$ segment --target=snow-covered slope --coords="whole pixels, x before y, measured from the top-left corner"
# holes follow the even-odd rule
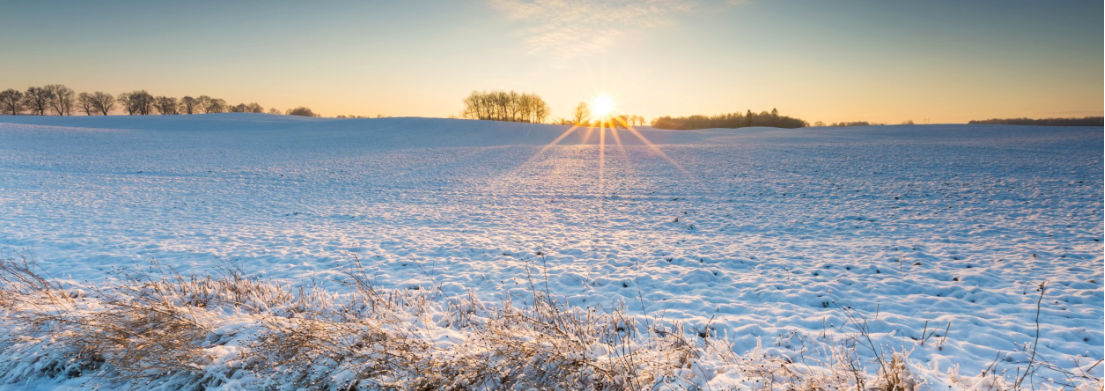
[[[1027,362],[1026,346],[1034,340],[1038,284],[1048,282],[1041,312],[1038,356],[1059,368],[1076,372],[1103,358],[1103,133],[1101,128],[943,125],[834,128],[673,131],[641,129],[655,149],[625,130],[601,139],[597,130],[578,129],[554,147],[543,149],[568,127],[459,120],[408,118],[341,120],[245,114],[160,117],[0,117],[0,252],[36,257],[48,275],[92,284],[156,261],[186,273],[209,274],[229,264],[255,276],[343,289],[335,280],[359,258],[380,286],[438,289],[447,297],[472,289],[482,298],[528,300],[527,265],[547,266],[551,290],[574,304],[609,308],[624,302],[631,312],[653,318],[685,321],[693,328],[710,327],[731,338],[738,353],[762,346],[793,358],[818,356],[817,341],[828,334],[853,332],[842,308],[853,308],[866,318],[876,344],[909,352],[914,371],[934,383],[947,383],[949,370],[973,377],[1003,353],[999,367],[1011,371]],[[944,344],[914,342],[923,332],[951,325]],[[1089,371],[1101,378],[1102,364]]]

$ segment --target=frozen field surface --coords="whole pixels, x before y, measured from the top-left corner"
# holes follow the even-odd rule
[[[1030,360],[1026,351],[1036,335],[1037,287],[1047,281],[1039,319],[1038,357],[1059,369],[1101,377],[1103,350],[1103,130],[1099,127],[1056,127],[929,125],[883,127],[677,131],[640,129],[654,148],[626,130],[613,134],[579,128],[547,149],[568,127],[459,120],[406,118],[352,120],[231,114],[206,116],[69,118],[0,117],[0,251],[5,257],[32,256],[48,276],[91,285],[122,274],[139,273],[153,260],[183,273],[213,274],[231,265],[249,275],[340,290],[337,280],[359,260],[380,287],[434,290],[446,297],[472,292],[487,300],[531,298],[527,270],[547,271],[550,291],[572,304],[610,309],[623,303],[630,313],[656,319],[684,321],[694,331],[708,327],[732,340],[738,353],[761,347],[792,358],[817,357],[815,340],[829,333],[855,332],[845,321],[845,307],[866,318],[873,338],[879,345],[908,352],[916,374],[925,378],[946,378],[950,371],[974,377],[999,357],[1010,373]],[[924,329],[942,334],[948,324],[946,341],[916,343]]]

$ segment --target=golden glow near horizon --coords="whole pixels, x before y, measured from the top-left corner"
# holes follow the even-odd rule
[[[580,2],[513,0],[458,2],[343,2],[342,6],[320,7],[310,2],[277,1],[266,7],[252,7],[236,2],[216,2],[200,7],[174,2],[95,2],[62,0],[46,2],[7,2],[0,13],[0,36],[24,37],[5,46],[4,72],[0,72],[0,90],[61,83],[79,92],[123,93],[143,89],[154,95],[174,97],[209,95],[233,104],[255,102],[281,111],[302,105],[324,115],[407,116],[460,117],[463,98],[475,90],[528,91],[549,103],[548,121],[570,120],[580,99],[596,98],[578,92],[617,90],[613,100],[588,101],[594,121],[610,113],[656,117],[772,110],[811,122],[948,123],[990,118],[1095,116],[1103,115],[1101,1],[1024,2],[1012,7],[1002,2],[887,2],[875,8],[862,1],[682,1]],[[51,19],[49,30],[34,23]]]
[[[593,119],[603,121],[612,115],[615,108],[614,102],[610,95],[606,93],[599,93],[591,99],[590,108]]]

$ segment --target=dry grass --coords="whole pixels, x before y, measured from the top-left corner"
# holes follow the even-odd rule
[[[86,385],[139,389],[309,389],[313,390],[438,389],[555,389],[592,390],[700,389],[721,373],[739,377],[740,388],[755,389],[829,390],[834,389],[905,391],[919,387],[903,355],[895,353],[887,360],[877,351],[877,373],[869,375],[857,355],[857,344],[871,343],[858,319],[861,333],[831,353],[832,361],[821,365],[795,364],[787,358],[755,352],[737,357],[724,339],[685,331],[679,323],[644,323],[626,314],[623,307],[609,312],[564,305],[531,281],[532,300],[529,305],[483,303],[472,294],[435,303],[425,291],[375,289],[363,271],[349,273],[350,293],[340,295],[320,289],[291,289],[275,283],[251,280],[231,270],[218,277],[184,277],[167,270],[154,274],[171,276],[160,280],[129,279],[87,292],[62,286],[35,273],[27,262],[0,261],[0,329],[7,333],[0,341],[0,383],[39,378],[87,379]]]
[[[279,285],[254,281],[232,272],[218,278],[173,277],[157,281],[129,280],[88,293],[64,288],[37,275],[27,263],[0,262],[0,305],[5,329],[12,331],[2,346],[5,355],[19,359],[0,369],[3,381],[38,376],[81,377],[93,371],[127,385],[204,388],[239,382],[264,388],[342,389],[642,389],[671,377],[694,362],[707,344],[691,342],[682,331],[640,335],[639,325],[622,311],[602,314],[594,309],[567,308],[543,292],[534,291],[533,305],[519,309],[509,302],[494,306],[481,302],[473,295],[446,303],[443,310],[434,309],[423,292],[374,290],[363,275],[352,274],[353,294],[340,296],[317,289],[292,291]],[[434,337],[446,334],[456,335],[453,341],[434,343]],[[434,312],[447,314],[438,322],[429,321]]]

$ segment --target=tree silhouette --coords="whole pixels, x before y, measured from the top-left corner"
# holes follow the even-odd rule
[[[134,107],[129,105],[129,93],[125,93],[116,94],[116,100],[122,107],[126,111],[128,115],[135,115]]]
[[[737,113],[724,114],[712,116],[694,115],[686,117],[672,117],[666,116],[654,119],[651,126],[658,128],[682,130],[712,128],[737,128],[755,126],[786,128],[798,128],[807,126],[805,121],[795,118],[779,115],[776,108],[770,112],[764,111],[758,114],[747,110],[745,114]]]
[[[197,112],[201,111],[204,113],[208,113],[207,109],[213,99],[206,95],[201,95],[196,98],[196,108]]]
[[[180,99],[180,105],[179,110],[184,114],[194,114],[197,110],[197,105],[198,103],[196,99],[190,96],[185,96]]]
[[[838,122],[830,124],[829,126],[834,127],[846,127],[867,126],[871,126],[872,124],[866,121],[853,121],[849,122]]]
[[[50,105],[59,116],[67,115],[71,115],[74,102],[74,91],[63,85],[57,84],[52,85],[48,85],[42,88],[48,91],[49,101]]]
[[[625,121],[624,125],[635,126],[639,126],[644,124],[644,117],[637,115],[622,115],[618,117]]]
[[[227,111],[227,106],[226,102],[222,99],[216,98],[209,98],[206,106],[204,107],[205,113],[222,113]]]
[[[589,119],[590,113],[588,105],[584,102],[580,102],[576,107],[574,113],[573,119],[575,120],[575,124],[579,125],[584,123],[585,120]]]
[[[127,111],[129,115],[148,115],[152,112],[155,102],[155,98],[144,90],[127,93],[123,93],[118,95],[118,100],[124,107]]]
[[[292,115],[310,117],[314,117],[319,116],[310,109],[306,107],[297,107],[293,109],[289,109],[287,113],[288,115]]]
[[[174,115],[178,114],[178,104],[176,99],[172,97],[159,96],[155,98],[154,104],[159,112],[163,115]]]
[[[91,116],[97,111],[95,108],[92,96],[86,92],[81,92],[78,96],[78,104],[81,110],[85,112],[87,116]]]
[[[42,87],[29,87],[23,95],[23,105],[30,110],[32,115],[44,115],[50,104],[51,99],[51,95],[49,91]]]
[[[91,95],[92,102],[95,109],[100,113],[106,117],[115,105],[115,98],[110,94],[98,91]]]
[[[520,94],[514,91],[506,92],[501,91],[483,92],[474,91],[463,100],[464,106],[463,117],[472,119],[538,123],[544,122],[547,117],[549,110],[548,105],[537,95],[524,93]]]
[[[0,92],[0,112],[12,115],[17,115],[22,110],[23,104],[23,92],[13,89],[9,89]]]
[[[94,93],[83,92],[79,93],[61,84],[51,84],[43,86],[32,86],[23,91],[8,89],[0,92],[0,114],[17,115],[26,112],[33,115],[46,115],[52,113],[60,116],[73,115],[74,108],[90,116],[98,114],[108,116],[118,103],[128,115],[148,115],[156,112],[164,115],[206,113],[220,113],[229,110],[239,112],[264,113],[266,109],[257,102],[243,103],[228,107],[224,100],[204,95],[197,97],[188,96],[178,99],[174,97],[160,96],[155,97],[144,90],[122,93],[117,96],[98,91]],[[548,110],[547,106],[539,106],[527,96],[515,94],[517,102],[531,108],[530,120],[542,119]],[[521,116],[523,112],[514,108],[515,117]],[[282,114],[279,110],[271,109],[269,113]],[[318,116],[312,112],[311,116]]]
[[[264,111],[263,107],[257,103],[255,102],[249,104],[241,103],[233,106],[229,106],[228,109],[229,112],[234,112],[257,113],[263,113]]]

